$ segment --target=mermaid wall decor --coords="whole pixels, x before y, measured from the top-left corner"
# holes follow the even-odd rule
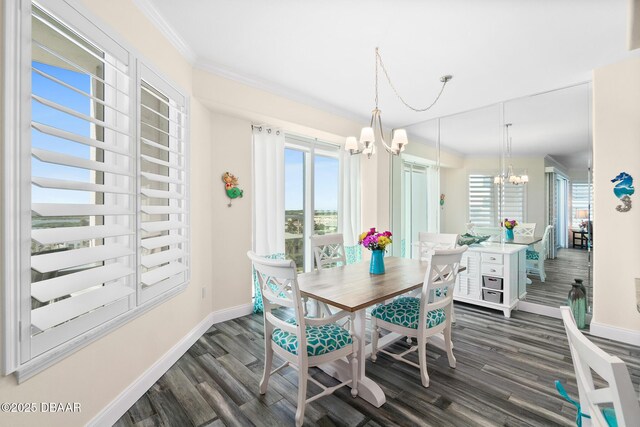
[[[634,194],[635,190],[633,186],[633,179],[631,175],[625,172],[622,172],[615,177],[615,178],[611,180],[612,183],[616,183],[613,190],[614,194],[623,203],[615,207],[618,212],[627,212],[631,209],[632,205],[631,196]]]
[[[234,199],[243,197],[243,190],[238,188],[238,178],[229,172],[225,172],[222,176],[222,180],[225,185],[225,191],[228,198],[229,196],[229,202],[227,206],[230,207],[232,206],[231,201]]]

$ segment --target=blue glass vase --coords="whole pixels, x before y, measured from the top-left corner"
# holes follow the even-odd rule
[[[506,228],[505,230],[506,236],[506,240],[514,240],[514,233],[513,229],[510,229]]]
[[[370,262],[370,274],[385,274],[384,259],[384,250],[373,250]]]

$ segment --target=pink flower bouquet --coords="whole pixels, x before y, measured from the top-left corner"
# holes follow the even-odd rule
[[[392,239],[391,238],[392,234],[389,230],[381,233],[376,231],[375,227],[367,231],[362,233],[359,237],[359,244],[370,250],[385,250],[386,246],[392,243]]]

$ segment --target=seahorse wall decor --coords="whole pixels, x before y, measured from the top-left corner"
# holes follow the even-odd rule
[[[238,178],[229,172],[225,172],[222,176],[222,180],[225,184],[225,189],[226,193],[230,200],[229,199],[228,207],[231,207],[231,203],[233,199],[239,198],[243,198],[243,190],[238,188]]]
[[[614,188],[613,191],[616,197],[618,197],[623,204],[616,206],[616,210],[620,212],[628,212],[632,208],[632,204],[631,197],[634,194],[635,190],[633,186],[633,179],[631,175],[625,172],[622,172],[610,181],[613,183],[617,183]]]

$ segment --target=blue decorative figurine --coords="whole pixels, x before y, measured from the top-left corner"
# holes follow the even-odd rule
[[[622,204],[617,206],[616,210],[620,212],[627,212],[631,209],[632,205],[630,196],[634,194],[635,190],[633,186],[633,179],[631,175],[625,172],[621,172],[618,176],[611,180],[612,183],[617,183],[613,189],[615,196],[619,198]]]

